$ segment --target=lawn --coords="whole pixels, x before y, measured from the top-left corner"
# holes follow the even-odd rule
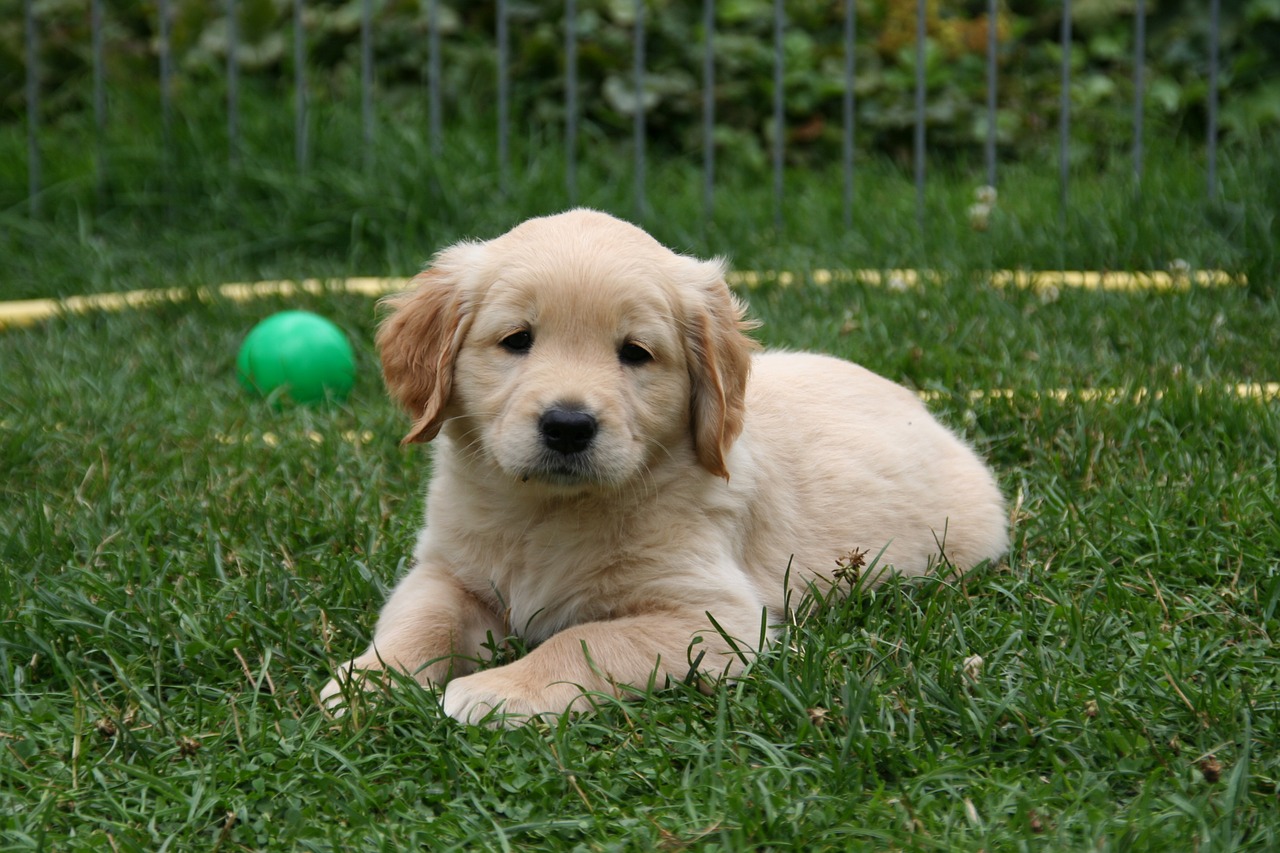
[[[927,237],[914,233],[914,193],[890,163],[864,166],[854,232],[843,233],[829,175],[793,175],[786,231],[772,233],[768,181],[725,186],[715,228],[699,225],[699,185],[680,164],[653,168],[654,230],[682,250],[730,253],[737,267],[794,269],[797,280],[744,291],[767,345],[818,349],[853,359],[927,394],[938,416],[966,433],[997,468],[1014,520],[1009,558],[968,578],[890,584],[840,600],[800,602],[779,643],[740,680],[705,694],[680,686],[585,717],[505,732],[463,727],[444,717],[429,691],[403,688],[334,720],[315,701],[330,664],[363,648],[385,592],[403,568],[419,519],[430,451],[397,446],[405,424],[382,392],[371,342],[377,314],[371,299],[336,292],[288,299],[179,301],[137,311],[75,315],[0,332],[0,841],[4,849],[571,849],[1268,850],[1280,845],[1280,401],[1236,393],[1237,383],[1280,380],[1273,223],[1277,166],[1265,150],[1229,162],[1223,203],[1205,206],[1193,156],[1152,165],[1140,198],[1118,178],[1124,165],[1082,176],[1062,233],[1053,182],[1036,164],[1011,165],[991,231],[973,232],[964,217],[974,181],[944,165],[930,189]],[[0,294],[8,299],[285,276],[408,273],[448,239],[492,234],[524,215],[560,205],[553,156],[526,154],[528,186],[488,205],[480,183],[445,194],[431,178],[418,205],[391,155],[373,176],[338,170],[299,181],[250,157],[233,186],[217,186],[215,168],[178,174],[176,197],[125,196],[100,209],[87,182],[68,176],[34,222],[12,207],[3,213]],[[242,393],[232,371],[238,341],[259,318],[287,306],[314,309],[341,324],[357,349],[359,384],[343,406],[277,410]],[[994,287],[982,271],[993,266],[1165,269],[1176,260],[1247,274],[1249,283],[1154,292]],[[814,268],[929,266],[939,278],[914,289],[809,279]],[[601,180],[591,203],[627,214],[628,182]]]

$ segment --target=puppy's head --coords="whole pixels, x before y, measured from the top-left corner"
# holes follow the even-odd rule
[[[377,341],[389,390],[416,420],[405,441],[429,441],[441,430],[466,448],[467,458],[489,462],[517,480],[570,489],[622,484],[691,454],[704,469],[727,479],[726,455],[743,426],[745,387],[754,343],[744,335],[743,308],[726,287],[722,262],[704,262],[670,252],[640,229],[598,212],[578,210],[527,222],[488,243],[463,243],[440,252],[432,267],[415,279],[416,289],[386,300],[393,312],[380,328]]]

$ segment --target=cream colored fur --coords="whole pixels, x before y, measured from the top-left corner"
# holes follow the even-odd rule
[[[839,558],[858,548],[901,575],[923,575],[942,559],[961,570],[1002,555],[1007,547],[1006,513],[992,474],[968,446],[937,422],[911,392],[854,364],[819,355],[754,351],[740,305],[724,283],[724,265],[673,254],[639,229],[598,212],[579,210],[527,222],[488,243],[462,243],[443,251],[410,292],[390,299],[393,311],[377,336],[388,388],[415,420],[406,441],[435,440],[434,468],[412,568],[389,596],[368,651],[343,666],[321,695],[335,705],[350,675],[391,666],[443,687],[443,710],[461,721],[517,722],[530,716],[587,709],[591,693],[619,695],[688,677],[693,664],[712,675],[733,674],[761,638],[762,622],[782,619],[789,591],[797,602],[811,582],[827,585]],[[569,457],[548,449],[539,420],[553,407],[588,413],[597,423],[590,447]],[[517,662],[477,671],[483,645],[515,633],[536,647]]]

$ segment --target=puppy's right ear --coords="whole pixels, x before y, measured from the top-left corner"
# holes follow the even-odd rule
[[[464,337],[466,312],[458,285],[452,277],[435,269],[428,269],[409,282],[415,289],[385,298],[381,303],[392,311],[380,325],[376,339],[386,385],[390,393],[416,421],[401,443],[428,442],[437,435],[444,421],[444,411],[450,397],[454,362]]]
[[[745,306],[731,292],[724,280],[724,263],[719,260],[695,264],[687,280],[699,283],[696,290],[700,298],[685,320],[689,365],[692,388],[690,410],[695,450],[699,463],[712,474],[728,481],[727,455],[743,428],[745,419],[745,397],[752,355],[759,346],[744,333],[758,326],[745,318]]]

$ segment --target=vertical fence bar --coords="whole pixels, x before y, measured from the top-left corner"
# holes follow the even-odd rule
[[[845,230],[852,229],[852,220],[854,185],[855,109],[856,105],[855,98],[856,65],[855,54],[856,32],[856,0],[846,0],[843,39],[844,65],[842,163],[843,183],[842,213]]]
[[[1133,154],[1133,167],[1135,183],[1140,184],[1143,176],[1144,166],[1144,112],[1145,94],[1144,71],[1146,48],[1146,17],[1145,0],[1136,0],[1135,17],[1134,88],[1134,110],[1133,119],[1134,131]]]
[[[429,0],[428,15],[428,51],[429,135],[431,152],[437,156],[441,153],[442,141],[441,63],[440,49],[439,0]]]
[[[1207,193],[1210,201],[1216,201],[1218,193],[1217,179],[1218,95],[1220,28],[1220,0],[1210,0],[1210,43],[1209,48],[1210,66],[1208,102],[1207,154],[1208,161],[1207,170]]]
[[[296,167],[299,173],[306,173],[308,166],[309,153],[308,136],[308,97],[306,73],[306,63],[307,59],[305,29],[303,19],[303,0],[293,0],[294,71],[295,81],[295,155]]]
[[[497,81],[498,95],[498,168],[499,190],[504,196],[509,193],[508,167],[509,153],[509,58],[508,5],[506,0],[498,0],[496,8],[496,34],[498,53]]]
[[[637,218],[643,220],[646,215],[645,178],[645,46],[645,0],[634,0],[634,17],[633,76],[635,104],[633,135],[635,166],[635,208]]]
[[[925,99],[926,87],[925,64],[926,60],[927,12],[926,0],[917,0],[915,99],[914,156],[917,217],[917,224],[922,240],[925,232],[925,194],[924,190],[925,174]]]
[[[38,216],[40,211],[41,171],[41,162],[39,146],[40,80],[39,44],[33,0],[24,0],[24,37],[26,52],[26,85],[28,168],[28,188],[29,208],[32,216]]]
[[[374,162],[374,149],[373,66],[372,29],[373,0],[363,0],[361,7],[361,29],[360,40],[361,52],[362,153],[363,166],[366,171],[371,170]]]
[[[106,132],[106,106],[102,0],[92,0],[90,12],[91,16],[93,103],[95,138],[95,190],[100,204],[106,196],[107,172],[105,136]]]
[[[998,37],[998,9],[997,0],[988,0],[987,37],[987,122],[985,146],[985,156],[987,183],[992,188],[996,187],[997,97],[998,78],[997,71]]]
[[[704,0],[703,9],[704,48],[703,55],[703,128],[704,166],[703,207],[704,227],[714,220],[715,141],[714,136],[715,108],[715,0]]]
[[[227,133],[229,162],[234,166],[239,160],[239,97],[238,54],[239,42],[237,0],[226,0],[227,32]]]
[[[1068,207],[1070,112],[1071,99],[1070,94],[1071,72],[1070,74],[1072,25],[1070,0],[1062,0],[1061,43],[1062,64],[1061,68],[1059,140],[1059,166],[1060,188],[1059,210],[1060,228],[1065,233]]]
[[[774,223],[775,229],[781,231],[783,226],[785,135],[786,137],[784,76],[785,68],[785,17],[784,0],[774,0],[774,46],[775,50],[773,108],[774,138],[773,155]]]
[[[566,89],[566,123],[565,127],[566,149],[566,190],[569,206],[577,206],[577,155],[578,103],[577,12],[575,0],[566,0],[565,25]]]
[[[158,0],[159,32],[159,41],[158,50],[162,132],[161,153],[166,181],[173,162],[172,125],[172,73],[169,0]]]

